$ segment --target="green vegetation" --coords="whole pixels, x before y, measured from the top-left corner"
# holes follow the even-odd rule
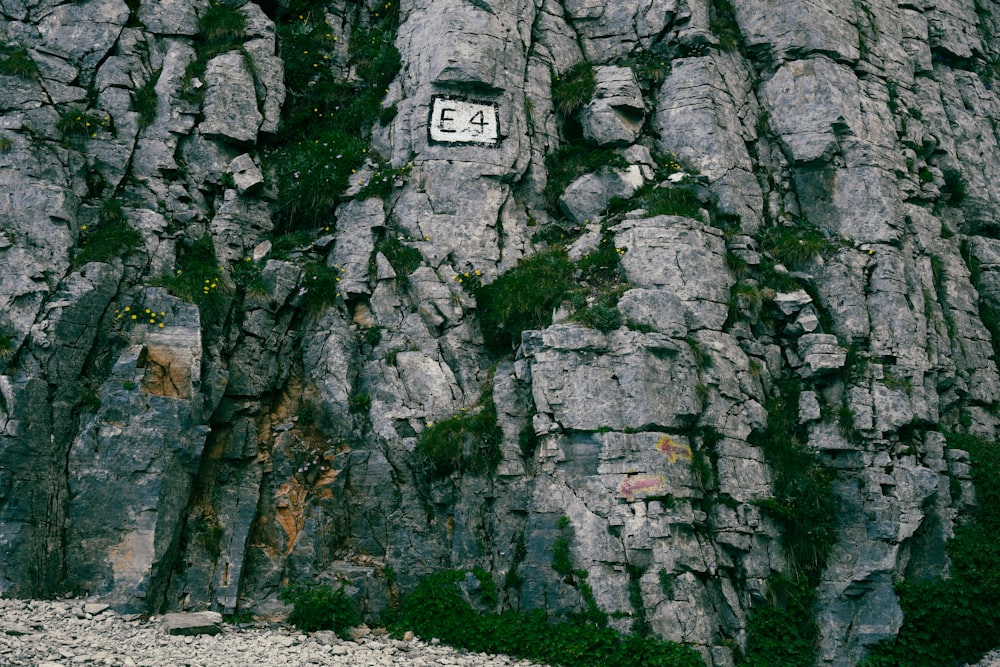
[[[293,584],[282,589],[278,598],[287,604],[293,604],[293,610],[286,620],[304,632],[313,632],[319,630],[332,630],[342,639],[349,639],[349,629],[361,624],[361,616],[353,600],[340,588],[334,590],[330,585],[319,585]]]
[[[719,39],[719,45],[722,50],[731,52],[736,50],[742,37],[736,18],[735,11],[730,0],[712,0],[711,5],[709,30]]]
[[[943,171],[944,184],[940,191],[947,196],[947,203],[952,206],[959,206],[964,200],[966,196],[966,188],[964,178],[959,170],[951,168],[944,168]]]
[[[637,190],[633,196],[627,199],[615,198],[611,201],[606,211],[606,215],[613,215],[641,208],[650,216],[667,215],[673,215],[691,218],[697,218],[700,211],[704,206],[692,188],[686,186],[674,187],[659,187],[653,183],[646,183]]]
[[[553,75],[551,89],[553,106],[556,112],[565,117],[570,116],[590,101],[594,95],[595,87],[595,77],[593,64],[588,62],[582,62],[575,65],[558,77]]]
[[[433,478],[445,477],[456,471],[484,474],[495,469],[501,458],[500,444],[502,440],[502,433],[497,422],[497,416],[492,394],[492,380],[490,380],[473,409],[461,412],[445,420],[429,426],[420,434],[415,450],[415,457],[423,463],[429,476]]]
[[[56,126],[58,131],[67,137],[96,137],[99,130],[109,128],[109,117],[100,117],[82,110],[69,110],[60,113]]]
[[[799,385],[796,378],[776,383],[778,391],[767,403],[767,431],[751,435],[750,443],[762,448],[774,473],[775,497],[760,503],[782,526],[783,545],[789,562],[789,575],[774,575],[769,582],[770,603],[755,609],[748,624],[749,643],[741,667],[773,667],[779,665],[813,665],[818,632],[812,609],[819,577],[836,539],[836,510],[832,492],[832,479],[819,462],[818,455],[805,445],[805,434],[798,422]]]
[[[407,244],[401,239],[399,234],[390,231],[376,243],[375,248],[376,252],[381,252],[389,262],[400,281],[405,281],[408,276],[422,264],[423,257],[419,250]],[[374,255],[373,253],[371,272],[374,276]]]
[[[588,574],[586,570],[575,568],[570,553],[570,539],[573,533],[569,516],[562,515],[557,521],[557,527],[561,533],[554,541],[552,547],[552,569],[563,578],[563,582],[573,587],[578,591],[585,606],[585,611],[573,615],[574,619],[596,627],[603,628],[607,626],[608,618],[606,613],[599,608],[592,588],[587,580]]]
[[[367,415],[370,411],[372,403],[370,396],[365,393],[357,393],[349,395],[348,399],[349,412],[361,415]]]
[[[393,168],[383,160],[377,158],[378,167],[356,196],[358,200],[369,198],[376,198],[386,201],[396,186],[397,181],[401,181],[404,177],[412,171],[412,162],[408,162],[400,168]]]
[[[198,305],[203,327],[210,322],[216,322],[225,315],[228,308],[228,296],[232,289],[227,281],[216,257],[213,240],[210,235],[206,234],[188,245],[180,245],[175,274],[164,281],[172,293]]]
[[[199,59],[208,60],[215,55],[237,48],[245,38],[246,24],[246,16],[236,7],[218,2],[211,2],[206,10],[198,19]]]
[[[152,73],[148,80],[134,91],[132,102],[134,111],[138,113],[138,122],[140,129],[147,127],[152,123],[156,115],[158,97],[155,88],[160,72],[159,70]]]
[[[641,49],[629,54],[618,63],[622,66],[628,66],[632,68],[642,88],[648,91],[661,84],[671,69],[671,56],[667,50],[665,41],[655,43],[647,49]]]
[[[520,341],[521,335],[525,330],[538,329],[550,325],[553,310],[564,301],[570,301],[574,309],[573,319],[606,333],[623,325],[616,303],[626,287],[620,268],[621,255],[627,250],[615,246],[610,235],[604,235],[597,249],[575,262],[570,261],[565,251],[560,246],[527,258],[516,267],[487,285],[478,285],[474,288],[480,324],[487,349],[496,354],[503,354]]]
[[[224,536],[224,529],[216,516],[212,515],[202,515],[198,521],[196,527],[196,534],[200,543],[208,554],[214,559],[218,559],[221,554],[222,548],[222,540]]]
[[[14,355],[16,351],[13,340],[8,336],[6,334],[0,333],[0,361],[5,362],[10,360]]]
[[[339,288],[341,269],[336,266],[329,267],[322,261],[311,261],[305,265],[299,292],[302,296],[304,305],[310,313],[318,313],[336,302],[341,295]]]
[[[398,631],[412,630],[425,639],[435,637],[448,644],[472,651],[505,654],[553,665],[564,665],[568,667],[704,667],[697,653],[689,647],[646,637],[625,636],[610,628],[597,626],[578,619],[563,623],[550,623],[542,611],[528,612],[508,611],[498,614],[477,612],[462,594],[458,584],[466,578],[462,571],[447,571],[428,576],[404,599],[396,627]]]
[[[512,345],[520,342],[521,333],[526,330],[541,328],[550,325],[552,312],[574,287],[573,276],[575,268],[563,249],[555,249],[526,258],[516,267],[476,291],[477,306],[485,344],[488,349],[496,353],[506,353]]]
[[[956,526],[954,538],[946,544],[951,563],[951,577],[917,581],[910,579],[896,586],[905,620],[895,641],[878,646],[862,665],[866,667],[936,667],[975,662],[1000,642],[1000,448],[975,436],[945,433],[949,448],[965,450],[970,454],[978,508],[969,520]]]
[[[39,74],[37,65],[24,46],[5,43],[0,43],[0,75],[17,77],[27,79],[37,79]]]
[[[761,240],[761,246],[775,261],[784,265],[788,268],[794,270],[802,268],[815,257],[834,251],[841,246],[838,242],[825,236],[816,229],[799,224],[794,226],[773,227],[767,231]]]
[[[4,154],[8,153],[12,150],[14,145],[14,141],[10,137],[6,136],[0,136],[0,154]]]
[[[108,198],[102,202],[99,214],[99,223],[95,229],[88,229],[86,225],[81,227],[80,247],[74,258],[74,264],[78,266],[91,262],[107,262],[115,258],[125,256],[138,248],[142,242],[141,235],[126,222],[121,201],[115,198]]]
[[[396,2],[387,2],[369,15],[368,28],[358,28],[349,36],[348,63],[357,75],[349,81],[338,80],[339,46],[348,36],[336,34],[327,22],[324,9],[306,0],[295,0],[279,20],[278,32],[281,56],[285,63],[285,78],[288,94],[285,111],[277,141],[266,155],[266,164],[277,179],[278,203],[275,228],[279,234],[322,226],[341,193],[347,188],[349,179],[367,157],[377,158],[368,148],[371,127],[383,117],[382,99],[400,67],[400,55],[393,45],[398,19]],[[386,197],[398,176],[407,172],[383,167],[365,186],[365,196]]]

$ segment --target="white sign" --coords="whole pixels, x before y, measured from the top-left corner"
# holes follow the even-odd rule
[[[471,101],[452,97],[435,96],[432,101],[429,123],[429,135],[432,143],[446,143],[450,144],[498,146],[500,141],[499,124],[499,112],[496,104]]]

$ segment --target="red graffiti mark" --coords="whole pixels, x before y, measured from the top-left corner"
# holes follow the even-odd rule
[[[676,443],[669,435],[663,435],[657,443],[656,448],[666,456],[670,463],[675,463],[680,458],[691,461],[693,457],[691,446]]]
[[[630,501],[637,496],[642,496],[655,495],[661,492],[666,484],[663,475],[655,476],[632,476],[626,475],[621,481],[619,489],[621,496]]]

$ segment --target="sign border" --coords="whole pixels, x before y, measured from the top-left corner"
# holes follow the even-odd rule
[[[487,101],[472,99],[454,95],[439,94],[431,96],[428,114],[427,133],[428,141],[431,145],[442,146],[472,146],[498,149],[502,141],[499,113],[499,104],[494,101]],[[492,107],[497,130],[497,139],[489,141],[441,141],[433,138],[431,131],[434,116],[435,102],[440,99],[457,101]]]

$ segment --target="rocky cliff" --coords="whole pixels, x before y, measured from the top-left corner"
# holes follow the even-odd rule
[[[0,0],[0,592],[12,596],[94,593],[124,612],[195,609],[281,611],[276,592],[289,581],[344,582],[373,615],[431,571],[481,566],[500,586],[499,607],[608,614],[613,624],[696,645],[709,664],[723,667],[749,645],[755,611],[782,602],[781,583],[804,590],[818,629],[817,665],[853,665],[903,623],[893,583],[948,573],[944,544],[975,499],[967,453],[945,439],[953,431],[995,439],[1000,385],[995,358],[1000,328],[1000,96],[1000,7],[987,0],[400,0],[264,1]]]

